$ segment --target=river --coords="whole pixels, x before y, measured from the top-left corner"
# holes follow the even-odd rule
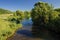
[[[32,36],[31,29],[32,28],[32,25],[33,23],[31,19],[27,20],[26,19],[21,22],[23,26],[23,28],[22,29],[18,29],[17,32],[14,34],[14,36],[11,37],[11,38],[8,38],[8,40],[55,40],[55,39],[49,37],[49,38],[45,39],[45,38],[35,38]],[[57,40],[57,39],[56,39]]]
[[[27,20],[26,19],[21,22],[23,26],[23,28],[17,31],[18,34],[22,34],[30,37],[31,36],[32,36],[31,30],[32,26],[32,22],[33,23],[31,19]]]

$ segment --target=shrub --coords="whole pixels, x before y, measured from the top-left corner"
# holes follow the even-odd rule
[[[0,40],[6,40],[6,38],[12,36],[17,29],[22,27],[22,25],[20,24],[18,24],[11,22],[0,19]]]
[[[55,11],[54,12],[53,6],[47,3],[43,2],[37,2],[34,6],[34,7],[31,12],[31,15],[33,23],[32,31],[33,35],[38,35],[36,36],[42,35],[40,33],[42,32],[43,34],[43,30],[48,30],[52,32],[56,32],[54,33],[59,32],[60,32],[60,28],[59,30],[60,27],[59,23],[60,25],[60,23],[59,19],[60,21],[59,16],[59,12]],[[58,25],[59,25],[59,26],[58,26]]]

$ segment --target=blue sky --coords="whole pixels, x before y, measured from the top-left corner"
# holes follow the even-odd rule
[[[0,0],[0,8],[6,9],[14,11],[19,10],[31,10],[34,6],[35,3],[39,1],[46,2],[47,2],[51,4],[56,8],[59,8],[60,6],[60,0]]]

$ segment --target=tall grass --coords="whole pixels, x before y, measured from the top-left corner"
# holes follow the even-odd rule
[[[14,22],[8,21],[8,16],[5,21],[5,19],[2,18],[4,17],[0,18],[0,40],[5,40],[9,37],[12,36],[17,29],[22,27],[22,24],[17,24]]]

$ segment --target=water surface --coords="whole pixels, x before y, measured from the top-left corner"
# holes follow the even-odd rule
[[[22,29],[17,31],[18,34],[20,34],[30,37],[32,37],[31,29],[32,27],[32,20],[30,19],[28,20],[26,19],[21,22],[23,26],[23,28]]]

